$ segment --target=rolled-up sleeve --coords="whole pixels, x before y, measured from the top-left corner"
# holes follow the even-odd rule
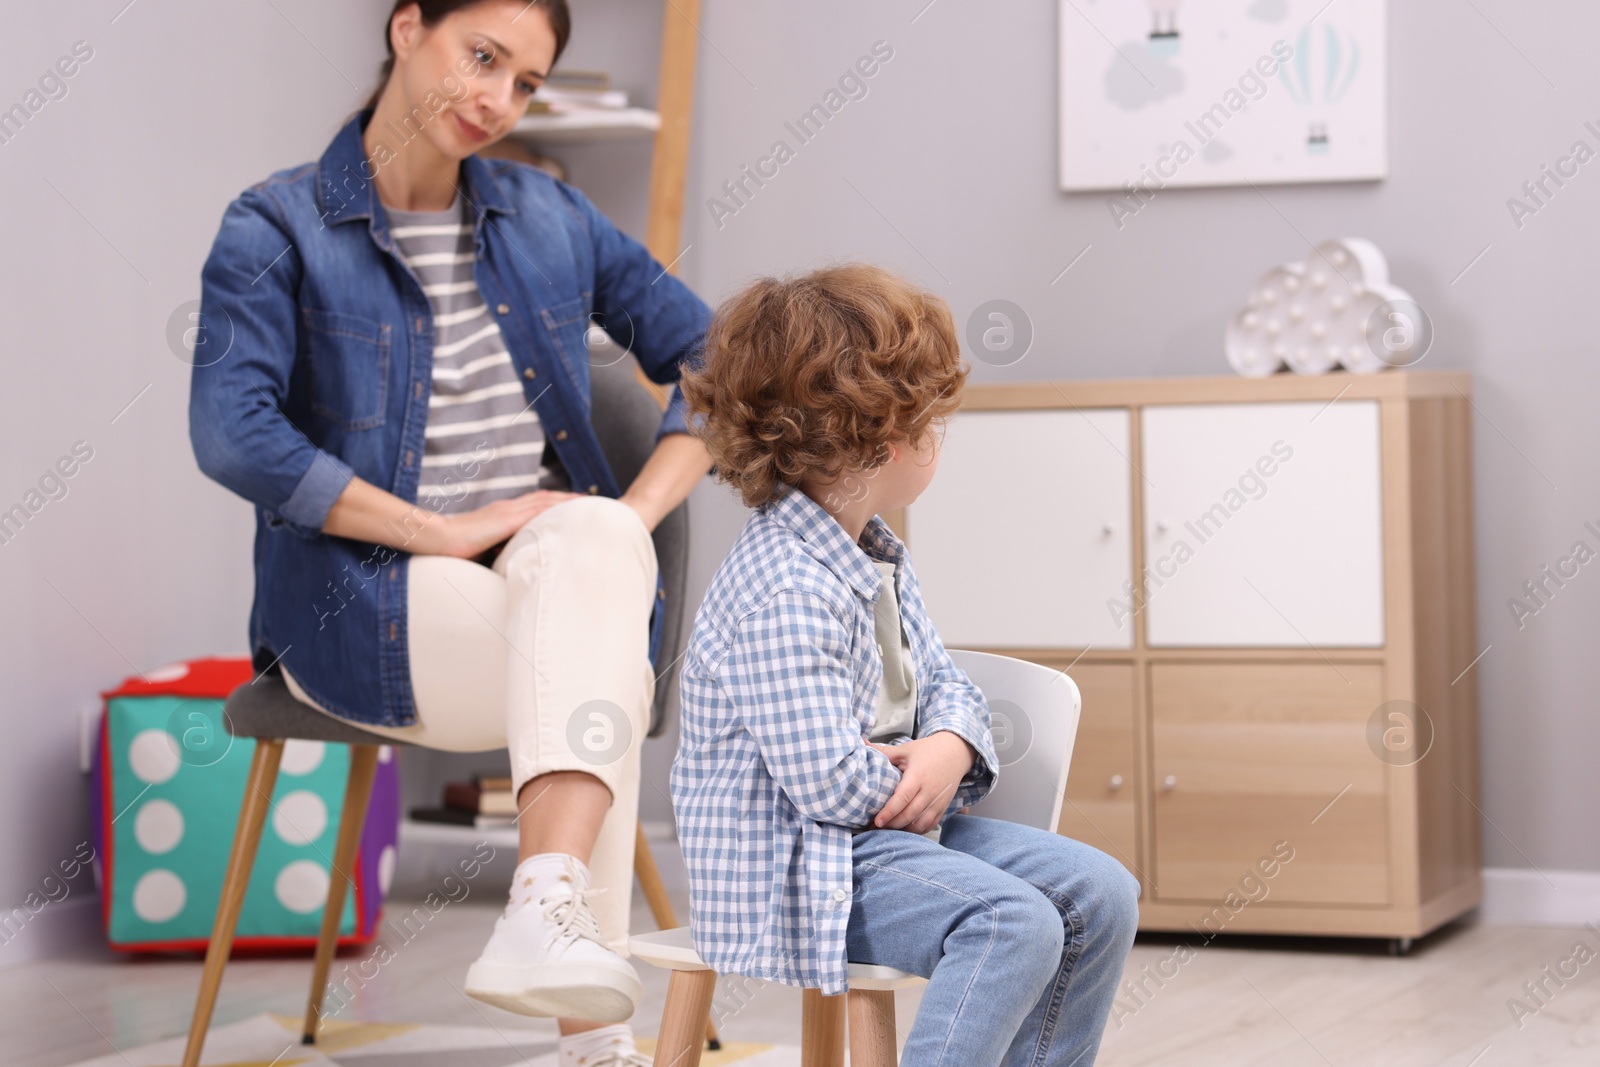
[[[307,530],[320,531],[331,508],[353,476],[353,470],[339,458],[321,450],[317,450],[308,469],[301,478],[290,497],[277,511],[287,522]]]
[[[686,403],[680,386],[675,383],[670,394],[662,422],[657,434],[657,440],[671,433],[690,433]]]
[[[277,517],[304,536],[318,536],[332,506],[354,474],[349,464],[316,446],[282,412],[297,351],[295,294],[301,263],[289,237],[275,219],[274,205],[260,192],[252,189],[230,204],[202,272],[201,301],[189,407],[190,440],[200,469],[209,477]]]
[[[690,433],[681,390],[676,386],[684,361],[693,358],[700,349],[712,315],[711,308],[655,258],[641,243],[621,231],[579,191],[569,186],[564,187],[589,230],[594,253],[596,281],[592,307],[613,337],[631,350],[648,379],[660,385],[675,384],[655,439],[671,433]]]
[[[854,828],[867,826],[892,796],[901,776],[886,755],[868,745],[852,709],[853,675],[849,638],[843,625],[817,596],[784,590],[743,618],[718,673],[719,682],[756,744],[768,772],[801,813],[816,821]]]

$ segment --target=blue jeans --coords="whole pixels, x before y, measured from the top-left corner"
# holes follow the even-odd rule
[[[1138,881],[1115,860],[1090,846],[1048,831],[960,813],[945,820],[939,842],[903,830],[873,829],[853,837],[854,899],[846,933],[848,960],[889,966],[930,979],[901,1057],[906,1067],[1084,1067],[1093,1063],[1137,925]]]

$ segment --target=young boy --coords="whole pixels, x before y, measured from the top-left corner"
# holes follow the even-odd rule
[[[684,394],[721,477],[756,510],[706,592],[682,667],[682,730],[670,786],[691,884],[691,936],[712,969],[843,994],[847,961],[891,966],[929,978],[902,1060],[919,1067],[1084,1066],[1093,1061],[1136,926],[1138,883],[1118,863],[1095,849],[1053,833],[963,813],[992,789],[998,769],[985,698],[950,658],[926,615],[905,546],[876,514],[912,503],[935,474],[941,425],[954,412],[965,377],[950,312],[941,300],[871,266],[849,264],[786,280],[762,279],[721,307],[712,323],[702,360],[683,377]]]

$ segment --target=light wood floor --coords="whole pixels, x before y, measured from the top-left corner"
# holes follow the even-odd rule
[[[1451,1067],[1600,1065],[1600,959],[1591,960],[1568,981],[1518,1030],[1506,1001],[1569,955],[1580,938],[1600,949],[1600,938],[1581,930],[1461,925],[1419,942],[1408,958],[1392,959],[1375,943],[1225,938],[1202,948],[1161,985],[1147,977],[1138,1001],[1124,993],[1122,1018],[1109,1023],[1099,1062],[1104,1067],[1164,1064],[1292,1067],[1445,1065]],[[186,1028],[200,969],[195,961],[124,959],[93,955],[0,969],[0,1063],[54,1067],[181,1033]],[[485,1014],[501,1029],[549,1028],[549,1023],[507,1015],[469,1001],[458,992],[466,967],[479,951],[499,907],[473,899],[443,908],[409,943],[391,939],[393,958],[360,992],[348,1012],[358,1019],[486,1026]],[[269,1010],[296,1015],[303,1009],[308,960],[237,960],[228,969],[216,1015],[219,1025]],[[726,1005],[744,1004],[722,1024],[729,1040],[799,1043],[799,994],[773,984],[743,992],[725,985],[719,996]],[[1126,979],[1173,973],[1174,940],[1142,936],[1129,961]],[[654,1036],[665,992],[665,975],[641,965],[647,995],[634,1021],[639,1035]],[[901,1041],[914,1018],[918,994],[899,993]],[[363,956],[343,955],[334,968],[357,967]],[[635,929],[651,928],[642,906],[636,910]]]

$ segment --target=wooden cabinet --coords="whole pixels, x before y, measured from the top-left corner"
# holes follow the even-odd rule
[[[1153,647],[1380,647],[1383,643],[1383,566],[1378,401],[1345,399],[1337,402],[1160,405],[1143,408],[1144,544],[1148,590],[1147,641]]]
[[[1139,792],[1133,668],[1126,664],[1074,664],[1069,673],[1078,686],[1083,704],[1058,832],[1085,842],[1121,860],[1134,874],[1140,874],[1137,797]]]
[[[1159,902],[1219,900],[1282,841],[1293,856],[1268,885],[1268,899],[1278,902],[1381,905],[1389,903],[1386,767],[1369,750],[1364,733],[1372,710],[1383,702],[1382,667],[1373,663],[1271,662],[1158,663],[1151,665],[1151,753],[1154,784],[1152,889]]]
[[[1069,670],[1085,699],[1059,830],[1116,856],[1142,879],[1141,920],[1144,929],[1417,937],[1472,908],[1482,897],[1478,804],[1469,376],[1446,371],[1357,376],[1168,379],[970,386],[946,434],[937,477],[918,502],[890,520],[909,542],[931,615],[948,645],[1005,653]],[[1417,747],[1394,752],[1382,740],[1398,714]]]
[[[1122,596],[1132,574],[1132,531],[1126,459],[1131,431],[1127,410],[1104,409],[1093,411],[962,412],[947,427],[937,477],[910,511],[918,546],[915,562],[925,601],[949,646],[1132,647],[1132,628],[1106,611],[1106,600]],[[1025,485],[1004,472],[1031,471],[1041,480]],[[1016,581],[1018,561],[1026,561],[1026,581]]]

